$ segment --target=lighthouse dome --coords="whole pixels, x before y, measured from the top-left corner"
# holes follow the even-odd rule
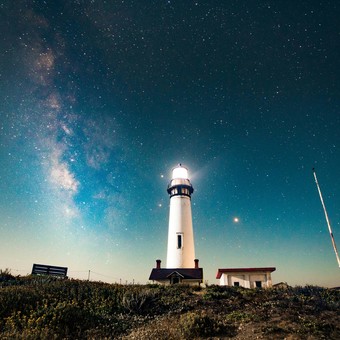
[[[172,179],[188,179],[188,172],[187,168],[183,167],[180,163],[178,166],[173,169],[172,174]]]

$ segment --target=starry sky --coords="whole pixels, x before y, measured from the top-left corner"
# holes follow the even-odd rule
[[[218,268],[274,266],[273,283],[285,281],[292,285],[316,284],[328,287],[339,286],[339,270],[312,172],[315,166],[336,241],[340,245],[340,134],[340,4],[336,1],[252,1],[74,0],[62,1],[0,0],[0,269],[10,268],[13,274],[24,275],[30,273],[33,263],[68,266],[70,277],[86,279],[90,270],[92,280],[146,283],[158,257],[165,266],[166,256],[169,198],[166,191],[173,167],[180,162],[186,166],[195,191],[192,197],[192,207],[196,254],[204,271],[204,280],[211,284],[219,282],[214,278]]]

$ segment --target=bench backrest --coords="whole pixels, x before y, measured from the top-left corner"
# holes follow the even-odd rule
[[[57,276],[66,277],[68,268],[66,267],[61,267],[49,265],[35,264],[33,264],[32,273],[34,275],[52,275]]]

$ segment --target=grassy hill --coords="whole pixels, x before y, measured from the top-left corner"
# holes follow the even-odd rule
[[[0,271],[0,339],[7,339],[197,339],[201,338],[218,339],[340,339],[340,291],[312,286],[249,290],[236,287],[228,287],[212,286],[202,289],[179,285],[166,287],[155,285],[123,285],[75,280],[62,280],[51,277],[14,277],[7,271]]]

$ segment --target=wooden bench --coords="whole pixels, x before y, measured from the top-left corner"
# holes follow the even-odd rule
[[[33,264],[32,273],[32,275],[50,275],[65,278],[67,278],[67,272],[68,268],[66,267],[61,267],[49,265],[35,264]]]

